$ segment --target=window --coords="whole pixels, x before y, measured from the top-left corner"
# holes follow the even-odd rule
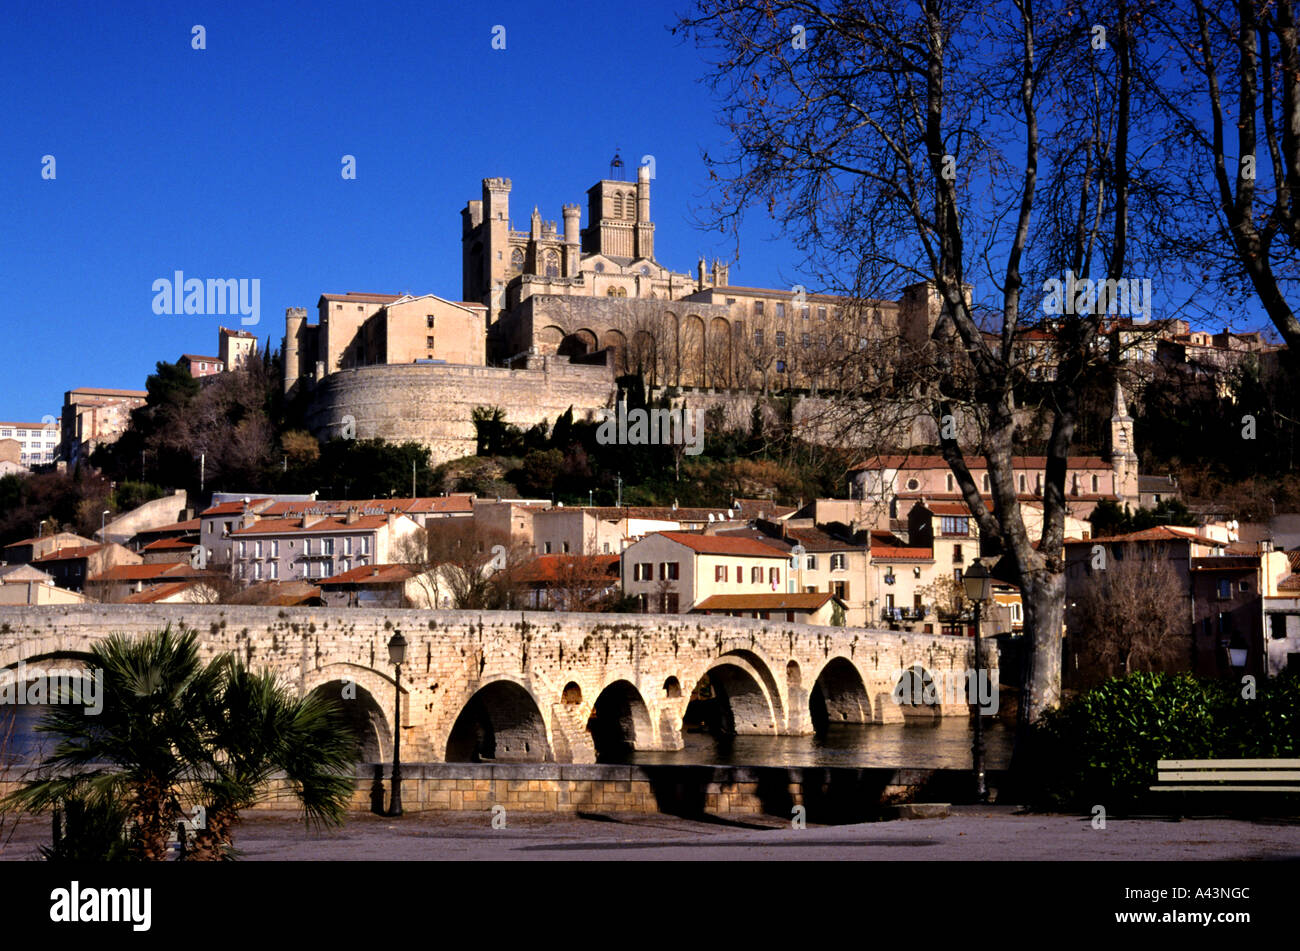
[[[845,570],[846,566],[846,555],[842,553],[836,553],[831,556],[830,566],[832,571],[841,570]]]
[[[263,565],[260,561],[253,564],[253,574],[254,580],[262,580]]]
[[[351,564],[350,559],[345,558],[341,559],[339,569],[341,573],[347,573],[351,568]]]
[[[986,493],[990,491],[990,482],[989,477],[986,472],[982,477],[982,490]]]
[[[816,570],[818,566],[817,555],[806,555],[806,568],[809,570]]]
[[[783,360],[776,360],[776,373],[786,373],[786,362]]]
[[[603,262],[597,262],[595,266],[595,271],[598,273],[603,273],[605,269]]]
[[[353,553],[353,540],[351,536],[343,538],[343,554],[349,556]]]
[[[959,586],[962,583],[963,573],[961,568],[953,568],[954,579]]]
[[[308,538],[304,540],[304,556],[310,556],[312,553],[312,540]]]
[[[743,584],[743,565],[736,565],[736,584]]]
[[[633,567],[634,569],[634,581],[649,581],[653,580],[653,576],[652,571],[653,567],[652,563],[635,563]]]
[[[969,517],[943,516],[940,521],[940,527],[942,535],[963,536],[969,535]]]
[[[666,562],[660,564],[659,568],[660,580],[679,580],[679,562]]]
[[[736,303],[736,298],[732,298],[728,297],[730,298],[726,298],[726,304],[731,305]]]
[[[762,567],[756,566],[751,568],[751,583],[761,584],[763,579],[763,571]]]
[[[784,331],[778,331],[775,333],[776,345],[779,348],[784,348],[786,345],[786,336]]]
[[[240,541],[238,544],[238,554],[241,559],[247,557],[247,541]]]
[[[360,540],[361,544],[360,550],[361,554],[366,555],[370,553],[370,536],[362,536]]]
[[[1218,599],[1231,599],[1231,582],[1225,578],[1218,581]]]
[[[780,582],[780,572],[779,568],[773,567],[768,570],[769,580],[769,584],[776,587]]]
[[[1095,474],[1091,476],[1091,492],[1095,494],[1099,491],[1099,477]]]
[[[818,321],[827,321],[827,307],[818,307]]]
[[[785,302],[777,302],[775,305],[775,313],[778,318],[784,318],[786,315]]]
[[[954,490],[954,477],[951,473],[946,476],[946,491],[951,492]]]
[[[666,592],[663,597],[662,608],[662,613],[679,613],[679,597],[677,593],[673,592]]]
[[[278,561],[271,561],[269,564],[269,576],[270,580],[278,580]]]
[[[548,251],[545,257],[545,275],[548,277],[559,277],[559,261],[558,257],[554,251]]]
[[[260,560],[263,556],[263,543],[261,539],[254,542],[254,557]]]
[[[1238,588],[1239,592],[1244,593],[1248,592],[1250,589],[1249,582],[1243,580],[1239,582]]]
[[[603,545],[602,553],[606,554],[610,554],[610,546],[609,542],[604,542]]]
[[[1018,476],[1019,493],[1025,493],[1027,488],[1027,476],[1023,473]],[[1095,485],[1094,490],[1095,492]]]
[[[567,540],[562,543],[562,553],[570,553],[570,544]]]
[[[808,333],[801,333],[801,342],[802,346],[806,348],[810,346],[811,340],[811,335]]]
[[[754,330],[754,343],[757,348],[761,348],[763,344],[764,334],[762,330]]]
[[[914,491],[918,489],[920,485],[919,481],[915,478],[909,478],[907,481],[906,486],[909,491]]]
[[[552,543],[548,541],[543,544],[543,554],[550,554],[552,551]]]
[[[729,567],[725,565],[715,565],[715,582],[724,582],[728,580]]]
[[[22,429],[16,431],[16,438],[26,438],[28,434],[26,430],[20,430]]]
[[[427,329],[433,330],[435,326],[435,319],[434,315],[427,315]]]
[[[962,545],[953,545],[953,563],[962,563],[963,561]]]
[[[756,300],[754,303],[754,312],[755,316],[762,316],[764,313],[765,302],[761,300]]]
[[[435,348],[435,340],[434,336],[426,336],[426,347],[431,350]]]
[[[273,558],[279,558],[279,540],[272,540],[270,543],[270,556]]]
[[[334,553],[334,538],[326,538],[322,540],[322,555],[332,556]]]
[[[831,593],[841,600],[845,600],[848,598],[849,586],[847,581],[835,581],[831,583]]]
[[[801,318],[805,320],[809,319],[810,313],[810,309],[806,306],[801,306],[800,312]]]

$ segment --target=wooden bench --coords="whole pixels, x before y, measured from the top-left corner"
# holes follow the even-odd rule
[[[1157,762],[1158,784],[1150,787],[1152,792],[1281,792],[1300,793],[1300,759],[1218,759],[1214,760],[1162,760]]]

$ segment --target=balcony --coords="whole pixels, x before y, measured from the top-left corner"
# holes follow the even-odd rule
[[[886,622],[903,623],[910,623],[924,620],[930,615],[927,607],[923,606],[919,608],[883,608],[881,614],[881,620]]]

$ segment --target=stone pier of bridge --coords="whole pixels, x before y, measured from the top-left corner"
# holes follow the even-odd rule
[[[367,763],[391,759],[395,689],[400,697],[403,761],[595,763],[599,754],[625,749],[669,750],[682,748],[682,724],[694,696],[719,730],[739,734],[804,735],[833,723],[886,723],[917,717],[971,716],[971,707],[949,689],[923,703],[924,686],[950,684],[975,667],[972,638],[805,625],[766,620],[686,615],[639,615],[194,605],[93,605],[0,607],[0,672],[22,668],[28,677],[86,662],[93,644],[111,634],[138,636],[167,627],[195,630],[204,657],[230,651],[255,668],[269,668],[301,694],[318,692],[337,700],[359,734]],[[386,644],[399,631],[408,643],[399,689]],[[996,684],[997,650],[986,640],[984,664]]]

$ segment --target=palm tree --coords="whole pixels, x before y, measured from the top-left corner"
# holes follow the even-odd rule
[[[336,703],[314,694],[297,699],[270,671],[252,672],[228,655],[213,662],[220,667],[220,687],[203,703],[203,721],[211,733],[206,737],[206,754],[199,780],[206,821],[195,831],[192,850],[185,856],[193,861],[233,858],[232,835],[240,810],[252,806],[267,794],[275,773],[282,771],[310,822],[322,825],[341,825],[355,785],[351,771],[359,756],[356,735],[342,721]]]
[[[105,815],[107,803],[124,803],[132,841],[132,858],[155,862],[167,858],[169,837],[182,813],[178,793],[199,750],[195,726],[199,721],[199,699],[215,688],[217,671],[201,664],[194,633],[175,634],[170,627],[138,641],[117,634],[93,646],[88,666],[101,678],[102,711],[89,717],[80,705],[55,704],[37,728],[60,738],[54,752],[40,765],[37,777],[8,799],[31,812],[76,803]]]
[[[112,817],[111,804],[123,805],[131,858],[157,862],[167,857],[170,834],[187,812],[185,805],[202,805],[204,821],[196,832],[193,859],[231,857],[231,834],[240,809],[254,805],[267,791],[273,774],[283,770],[309,821],[330,824],[341,822],[354,785],[348,773],[355,760],[356,740],[332,702],[317,698],[295,699],[268,673],[252,673],[231,655],[220,655],[205,665],[199,658],[195,632],[176,634],[168,628],[137,640],[115,634],[94,647],[87,665],[102,678],[103,711],[88,717],[78,705],[56,704],[38,729],[60,737],[54,753],[40,765],[37,777],[7,800],[31,811],[47,808],[75,808],[80,815]]]

